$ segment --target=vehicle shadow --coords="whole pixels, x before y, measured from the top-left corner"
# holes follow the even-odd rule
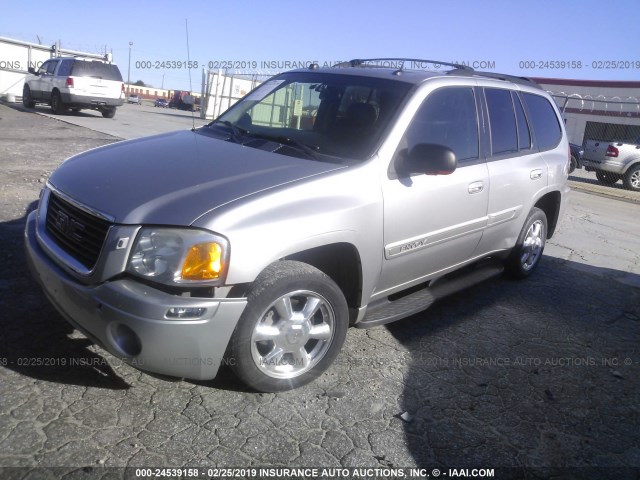
[[[0,306],[2,322],[2,334],[0,338],[0,365],[19,374],[36,379],[67,384],[113,389],[128,389],[128,385],[113,369],[108,361],[88,348],[93,343],[85,338],[69,338],[74,330],[60,315],[48,301],[41,289],[28,270],[23,238],[26,216],[37,207],[37,202],[31,202],[22,218],[0,223],[0,248],[6,261],[0,262]]]
[[[640,387],[640,275],[546,257],[531,279],[519,282],[503,278],[494,279],[442,300],[423,313],[387,326],[388,330],[410,354],[401,406],[405,415],[401,420],[408,449],[418,465],[425,468],[487,468],[510,467],[514,478],[524,478],[525,469],[536,467],[566,468],[640,466],[637,455],[632,456],[640,442],[640,419],[637,405]],[[612,470],[598,473],[600,479],[619,473]]]

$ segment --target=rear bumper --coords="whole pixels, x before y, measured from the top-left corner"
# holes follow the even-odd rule
[[[585,168],[590,171],[597,170],[605,171],[617,174],[623,174],[625,170],[625,163],[610,160],[602,161],[594,160],[590,160],[583,158],[582,163]]]
[[[246,299],[216,299],[183,297],[168,294],[127,278],[96,285],[81,285],[63,271],[47,256],[38,243],[36,236],[37,213],[33,212],[28,216],[25,234],[25,243],[28,261],[33,275],[40,284],[48,298],[66,320],[110,353],[137,368],[161,374],[191,379],[208,380],[216,376],[230,338],[246,305]],[[173,319],[166,316],[169,308],[194,308],[203,309],[202,314],[194,319]]]
[[[116,99],[112,98],[105,98],[89,96],[77,95],[75,94],[62,92],[61,97],[63,102],[72,108],[87,108],[98,109],[102,107],[115,107],[123,105],[124,100],[120,98]]]

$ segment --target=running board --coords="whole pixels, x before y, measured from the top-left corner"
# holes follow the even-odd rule
[[[465,269],[445,276],[436,280],[424,288],[404,296],[396,300],[383,299],[369,306],[363,320],[354,326],[358,328],[369,328],[393,322],[410,316],[426,309],[437,300],[467,288],[483,281],[501,274],[504,269],[501,263],[492,263],[470,269]]]

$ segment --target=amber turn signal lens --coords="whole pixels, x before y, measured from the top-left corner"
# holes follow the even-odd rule
[[[222,268],[222,247],[217,243],[200,243],[191,247],[188,252],[182,268],[182,279],[195,281],[202,280],[210,280],[217,279],[221,272]]]

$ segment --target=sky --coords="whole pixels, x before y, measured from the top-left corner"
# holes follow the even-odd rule
[[[640,0],[581,1],[425,0],[365,1],[332,0],[314,1],[274,0],[264,2],[211,0],[207,1],[68,1],[52,3],[38,0],[28,2],[28,9],[42,14],[25,15],[25,1],[3,0],[0,9],[0,36],[49,45],[59,41],[63,48],[99,53],[111,52],[125,79],[128,75],[130,49],[130,80],[172,89],[190,89],[189,69],[193,91],[201,91],[202,67],[223,68],[229,66],[243,72],[274,73],[314,61],[322,65],[355,58],[404,57],[464,63],[477,69],[531,77],[607,80],[640,80]],[[193,68],[186,68],[188,56]],[[189,45],[187,50],[187,24]]]

